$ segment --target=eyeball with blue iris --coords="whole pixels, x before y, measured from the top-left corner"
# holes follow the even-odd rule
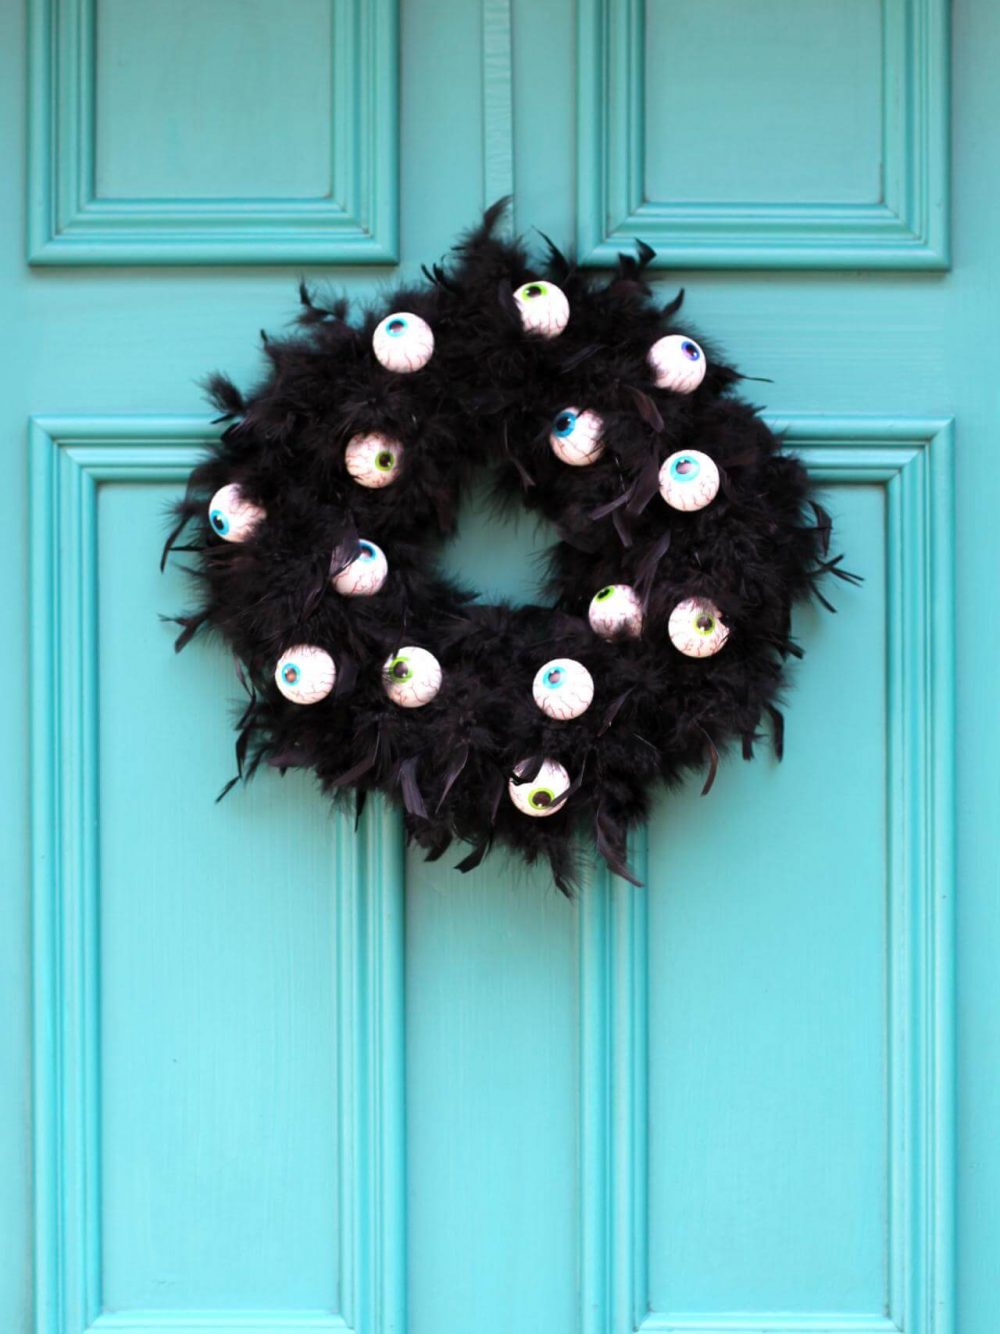
[[[345,451],[345,462],[348,473],[358,484],[367,488],[377,489],[390,485],[399,475],[404,449],[398,441],[377,432],[354,436],[349,442]]]
[[[227,484],[214,494],[209,505],[209,522],[213,532],[227,542],[239,543],[246,540],[257,525],[266,518],[265,509],[244,498],[241,488],[236,484]]]
[[[720,483],[719,470],[712,458],[703,452],[692,450],[674,452],[665,460],[659,472],[659,490],[664,501],[673,509],[686,512],[697,511],[709,505],[718,494]]]
[[[722,620],[719,610],[713,603],[705,599],[694,598],[681,601],[671,612],[668,624],[668,634],[675,648],[686,656],[696,658],[708,657],[717,653],[723,648],[729,637],[729,630]]]
[[[570,314],[569,302],[562,290],[554,284],[546,281],[534,280],[519,287],[513,294],[524,332],[538,334],[546,339],[558,336],[567,326]]]
[[[552,450],[561,461],[571,466],[586,466],[595,462],[604,453],[603,422],[600,416],[591,410],[581,410],[575,407],[562,409],[553,420],[549,438]]]
[[[332,657],[322,648],[312,645],[297,645],[285,651],[279,659],[273,676],[281,694],[291,702],[301,705],[312,705],[327,697],[333,689],[336,679],[336,668]]]
[[[631,586],[624,584],[613,584],[600,589],[591,600],[588,616],[591,628],[601,637],[608,640],[623,638],[639,638],[643,627],[643,612],[638,596]]]
[[[408,646],[401,648],[384,663],[382,670],[383,687],[388,698],[399,707],[416,708],[428,704],[439,692],[443,677],[441,666],[435,656],[421,647]]]
[[[515,807],[526,815],[534,817],[548,817],[564,806],[564,798],[571,784],[567,770],[555,760],[545,759],[533,780],[517,781],[517,776],[533,768],[531,760],[523,760],[515,766],[515,776],[510,779],[508,785],[509,796]]]
[[[594,681],[588,669],[577,661],[566,658],[552,660],[543,665],[535,675],[532,688],[534,701],[541,711],[550,717],[559,720],[569,720],[580,716],[590,707],[594,694]]]
[[[657,387],[685,394],[691,393],[700,386],[706,374],[707,362],[703,349],[692,339],[683,335],[668,335],[657,340],[648,351],[647,360],[653,372]]]
[[[410,373],[422,369],[431,359],[434,349],[434,335],[428,323],[420,317],[409,312],[395,312],[383,319],[377,326],[373,334],[372,345],[375,357],[386,369],[401,373]]]
[[[382,588],[387,577],[388,565],[384,552],[374,543],[367,540],[359,540],[357,554],[347,565],[332,576],[332,585],[337,592],[346,597],[359,597],[372,596]]]

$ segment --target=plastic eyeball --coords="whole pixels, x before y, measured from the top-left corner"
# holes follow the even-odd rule
[[[361,597],[374,595],[381,589],[387,577],[388,563],[383,551],[376,544],[362,539],[358,544],[359,550],[351,562],[332,577],[332,585],[337,592],[346,597]]]
[[[244,498],[240,487],[236,484],[228,484],[214,494],[209,505],[209,520],[212,530],[225,541],[237,543],[247,540],[254,528],[266,517],[265,510]]]
[[[296,704],[309,705],[319,702],[330,694],[336,681],[336,668],[332,657],[322,648],[309,645],[299,645],[289,649],[279,658],[274,675],[276,685],[284,697]]]
[[[580,411],[576,407],[563,409],[553,420],[549,439],[553,452],[563,462],[571,466],[586,466],[596,461],[604,453],[603,422],[599,415],[589,410]]]
[[[538,280],[524,284],[514,292],[514,299],[518,307],[523,329],[529,333],[535,333],[547,338],[553,338],[564,330],[569,320],[570,310],[568,300],[560,288],[549,282]]]
[[[589,671],[580,662],[570,659],[556,659],[548,662],[536,673],[533,683],[533,698],[539,709],[549,717],[560,720],[568,720],[581,716],[589,707],[594,697],[594,681]]]
[[[374,355],[384,367],[394,372],[407,373],[418,371],[428,363],[434,351],[434,335],[428,323],[417,315],[407,312],[397,312],[389,315],[379,323],[373,334],[372,344]]]
[[[686,512],[696,511],[709,505],[718,494],[720,483],[719,471],[714,461],[705,453],[693,450],[676,452],[666,459],[659,472],[659,485],[660,493],[666,503],[674,509]]]
[[[684,335],[668,335],[655,342],[649,350],[647,357],[648,363],[653,371],[655,383],[658,387],[686,394],[693,392],[703,381],[707,367],[705,355],[699,344]]]
[[[407,646],[400,649],[384,663],[382,671],[384,691],[393,703],[405,708],[420,707],[430,702],[439,692],[442,682],[442,669],[435,656],[421,647]]]
[[[591,627],[602,638],[612,640],[618,638],[638,638],[643,629],[643,615],[640,602],[633,588],[624,584],[608,585],[597,592],[591,601],[588,614]]]
[[[697,658],[709,657],[720,651],[728,639],[730,630],[723,622],[718,608],[711,602],[703,599],[687,599],[678,604],[671,613],[668,624],[668,631],[672,644],[685,656]]]
[[[514,777],[509,780],[508,789],[511,801],[524,814],[535,817],[551,816],[565,804],[561,799],[571,786],[567,770],[555,760],[545,759],[533,781],[517,782]],[[520,774],[529,768],[530,762],[524,759],[515,766],[515,774]]]
[[[345,449],[345,462],[348,473],[358,484],[368,488],[377,489],[389,485],[398,477],[403,454],[403,447],[399,442],[378,433],[353,436]]]

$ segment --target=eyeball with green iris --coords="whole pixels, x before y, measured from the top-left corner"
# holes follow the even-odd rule
[[[420,317],[409,312],[396,312],[389,315],[378,324],[373,334],[372,345],[375,357],[388,370],[401,373],[410,373],[422,369],[431,359],[434,349],[434,335],[428,323]]]
[[[518,782],[515,776],[509,779],[508,788],[511,801],[524,814],[534,817],[546,817],[552,815],[565,804],[563,799],[570,786],[568,771],[555,760],[545,759],[533,780]],[[515,775],[519,775],[528,769],[532,761],[524,760],[515,765]]]
[[[337,592],[346,597],[358,597],[371,596],[378,592],[384,584],[388,573],[388,565],[384,552],[375,543],[361,539],[358,543],[358,553],[347,565],[332,576],[332,585]]]
[[[549,438],[553,452],[563,462],[571,466],[587,466],[600,458],[604,451],[603,422],[600,416],[592,411],[573,407],[563,409],[553,420]]]
[[[654,374],[654,380],[658,387],[684,394],[692,393],[704,380],[707,367],[706,356],[698,343],[684,335],[668,335],[656,341],[647,353],[647,360]]]
[[[718,494],[720,483],[718,467],[709,455],[699,451],[691,450],[675,452],[664,461],[659,473],[659,485],[660,493],[666,503],[675,510],[687,512],[697,511],[709,505]]]
[[[566,328],[570,314],[569,302],[560,288],[551,282],[536,280],[522,285],[513,294],[525,332],[538,334],[546,338],[556,337]]]
[[[232,483],[223,487],[214,494],[209,505],[209,522],[213,531],[225,541],[236,543],[244,541],[250,536],[253,530],[267,516],[263,508],[245,499],[239,485]]]
[[[439,692],[442,682],[442,669],[435,656],[421,647],[408,646],[401,648],[384,663],[382,671],[383,687],[388,698],[400,707],[409,708],[420,707],[430,702]]]
[[[310,705],[318,702],[330,695],[336,680],[336,668],[332,658],[324,649],[311,645],[297,645],[285,651],[279,659],[273,676],[281,694],[294,703],[301,705]]]
[[[615,584],[601,588],[591,601],[588,614],[591,627],[600,637],[610,640],[621,638],[638,638],[643,629],[643,615],[639,598],[631,586],[624,584]]]
[[[404,450],[398,441],[377,432],[354,436],[349,442],[345,451],[345,462],[348,473],[360,485],[374,490],[390,485],[398,477]]]
[[[687,657],[700,658],[712,656],[722,649],[729,637],[729,630],[722,620],[718,608],[708,600],[695,598],[682,601],[672,610],[668,624],[668,634],[675,648]]]
[[[554,659],[543,665],[535,675],[532,688],[534,701],[541,711],[553,719],[568,720],[581,716],[589,707],[594,697],[594,682],[589,670],[579,662],[571,659]]]

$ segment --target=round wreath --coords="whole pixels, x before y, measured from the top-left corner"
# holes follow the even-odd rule
[[[653,252],[642,243],[603,279],[578,270],[547,239],[544,263],[532,262],[523,244],[495,236],[502,201],[455,247],[452,257],[352,325],[345,299],[322,305],[303,285],[299,333],[264,343],[269,373],[246,397],[223,375],[211,376],[209,389],[229,426],[192,475],[163,559],[190,526],[201,608],[180,618],[179,649],[206,626],[232,646],[249,699],[238,726],[236,783],[261,765],[312,768],[329,793],[383,791],[403,804],[408,835],[435,859],[457,838],[473,845],[458,867],[471,870],[496,841],[550,861],[559,888],[573,886],[575,829],[589,826],[598,851],[616,873],[634,880],[626,864],[626,831],[646,816],[653,789],[707,763],[709,790],[723,744],[737,737],[748,759],[766,713],[780,757],[783,725],[776,703],[788,654],[801,655],[790,631],[790,606],[812,594],[826,572],[849,578],[828,555],[830,520],[811,496],[807,475],[751,407],[730,392],[739,376],[704,339],[676,321],[683,293],[663,308],[642,276]],[[431,559],[454,522],[466,482],[484,465],[493,465],[498,492],[542,513],[559,533],[548,562],[552,606],[487,605],[436,572]]]

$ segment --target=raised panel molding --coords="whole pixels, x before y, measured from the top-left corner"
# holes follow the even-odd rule
[[[872,1312],[663,1312],[650,1310],[648,1277],[647,1092],[648,994],[646,897],[622,881],[598,873],[581,896],[581,1328],[584,1334],[946,1334],[954,1332],[954,1133],[953,598],[952,427],[950,421],[801,417],[773,422],[819,482],[882,486],[887,514],[887,736],[886,803],[889,821],[886,851],[887,919],[893,942],[887,950],[888,1094],[887,1154],[890,1178],[885,1310]],[[646,879],[646,852],[640,841],[634,859],[640,878]]]
[[[32,674],[32,760],[35,1288],[35,1334],[81,1334],[88,1329],[175,1334],[333,1333],[388,1334],[405,1328],[405,1195],[403,989],[403,844],[399,826],[378,803],[356,836],[346,820],[330,870],[330,892],[337,895],[335,952],[338,980],[342,1095],[338,1111],[344,1222],[339,1266],[343,1311],[144,1310],[104,1312],[101,1288],[98,949],[100,898],[97,847],[101,821],[97,783],[97,493],[104,484],[183,482],[213,429],[201,417],[35,418],[31,424],[31,648],[38,671]]]
[[[334,125],[351,130],[333,135],[330,196],[313,199],[243,197],[223,199],[179,198],[139,199],[97,197],[95,185],[96,117],[95,25],[97,0],[30,0],[28,259],[37,265],[321,263],[378,264],[398,259],[398,0],[331,0],[333,24]]]
[[[610,264],[637,236],[656,248],[658,267],[719,268],[876,268],[943,269],[949,266],[949,0],[883,0],[882,143],[882,193],[870,203],[674,203],[646,198],[643,141],[645,0],[579,0],[578,139],[578,253],[587,264]]]

